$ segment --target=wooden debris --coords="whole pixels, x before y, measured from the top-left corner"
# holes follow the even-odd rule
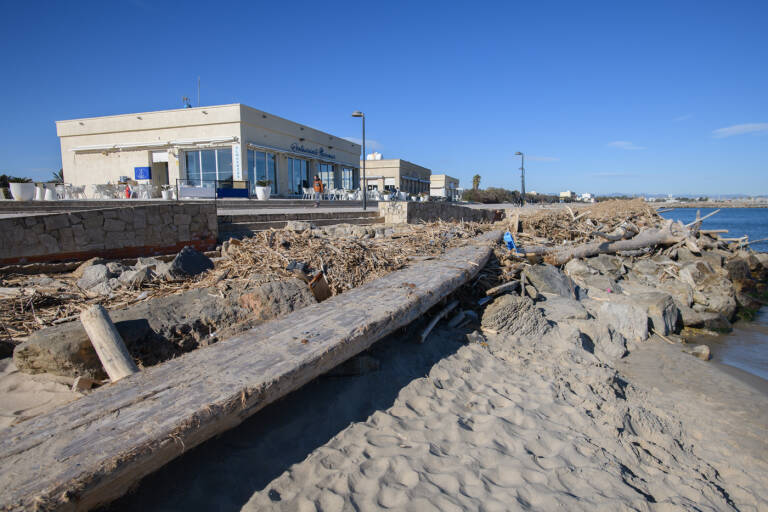
[[[81,313],[81,322],[106,372],[113,383],[139,371],[125,345],[123,340],[106,311],[101,305],[95,305]]]
[[[440,311],[430,322],[422,333],[420,337],[420,343],[424,343],[430,333],[439,321],[459,305],[459,301],[453,301]]]

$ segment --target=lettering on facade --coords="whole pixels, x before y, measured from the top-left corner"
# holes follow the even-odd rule
[[[327,152],[323,148],[313,149],[307,148],[300,144],[293,143],[290,147],[291,151],[308,154],[328,159],[335,160],[336,156]]]

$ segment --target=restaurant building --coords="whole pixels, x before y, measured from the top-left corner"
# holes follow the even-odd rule
[[[55,122],[60,140],[63,170],[66,182],[78,186],[123,182],[127,180],[175,187],[179,182],[191,189],[198,188],[203,191],[199,197],[206,197],[205,190],[215,189],[219,184],[248,182],[251,191],[259,180],[271,180],[272,194],[287,197],[302,195],[302,187],[311,187],[314,176],[318,175],[327,188],[359,189],[359,160],[362,146],[344,139],[273,115],[242,104],[221,105],[68,120]]]
[[[452,201],[456,201],[460,199],[459,179],[443,174],[432,174],[430,180],[430,196],[437,197],[445,197]]]
[[[368,190],[389,191],[397,190],[415,195],[422,193],[428,194],[430,189],[430,182],[431,170],[401,159],[382,159],[380,153],[374,153],[366,156],[366,181]]]

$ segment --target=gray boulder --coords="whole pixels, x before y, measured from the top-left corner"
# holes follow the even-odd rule
[[[569,322],[579,330],[582,347],[596,356],[603,361],[611,361],[623,357],[628,353],[627,346],[627,339],[611,326],[604,322],[599,320],[577,320]]]
[[[167,269],[162,269],[169,277],[179,277],[194,276],[214,268],[212,260],[200,252],[189,246],[185,246],[170,263]]]
[[[541,311],[537,309],[531,299],[514,295],[507,294],[496,298],[485,310],[482,316],[481,324],[483,328],[492,330],[501,333],[505,333],[520,336],[541,336],[547,333],[551,328]]]
[[[721,331],[732,331],[732,325],[725,316],[720,313],[705,311],[700,312],[688,307],[680,307],[681,318],[684,326],[689,327]]]
[[[249,319],[249,314],[230,300],[212,293],[216,289],[202,288],[187,291],[183,293],[154,299],[122,309],[111,310],[109,314],[132,356],[145,367],[176,356],[213,340],[211,334],[218,332],[224,335],[239,332],[237,326]],[[38,330],[14,350],[14,362],[19,370],[29,373],[45,372],[71,377],[81,376],[98,379],[107,377],[80,320]]]
[[[533,285],[539,293],[558,295],[568,298],[576,298],[576,285],[571,279],[556,267],[549,264],[528,266],[523,272],[527,282]]]
[[[631,300],[645,311],[652,328],[657,332],[663,335],[674,333],[679,331],[680,327],[680,312],[671,295],[661,292],[650,292],[632,295]]]
[[[536,303],[536,307],[542,311],[547,320],[559,323],[567,320],[578,319],[588,319],[589,315],[584,306],[579,301],[558,296],[549,296],[543,301]]]
[[[162,261],[156,258],[152,257],[139,257],[133,267],[136,270],[144,268],[149,268],[154,271],[157,267],[163,263]]]
[[[119,282],[130,287],[138,287],[144,284],[152,281],[155,276],[154,272],[150,266],[146,266],[133,270],[128,270],[122,273],[118,279]]]
[[[312,229],[316,226],[310,222],[304,221],[300,221],[292,220],[287,222],[284,228],[286,230],[293,231],[299,233]]]
[[[106,283],[113,275],[104,264],[96,264],[86,267],[84,270],[81,277],[77,280],[77,286],[84,290],[88,290],[101,283]]]
[[[106,263],[106,260],[99,258],[94,257],[84,262],[77,267],[71,274],[74,278],[79,279],[83,276],[85,270],[92,266]]]
[[[586,260],[587,265],[597,270],[602,274],[607,275],[615,279],[617,279],[626,272],[626,270],[620,257],[604,254],[599,255]]]
[[[598,320],[606,324],[622,335],[626,339],[632,341],[642,341],[648,338],[648,317],[646,311],[640,306],[629,301],[622,301],[616,300],[602,303],[597,313]]]

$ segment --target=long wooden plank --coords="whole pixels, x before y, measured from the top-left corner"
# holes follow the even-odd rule
[[[239,335],[128,377],[47,414],[0,431],[0,509],[87,510],[121,496],[140,479],[201,442],[234,427],[265,406],[340,364],[396,329],[410,323],[479,272],[489,258],[492,245],[500,239],[500,231],[480,236],[468,245],[451,250],[439,258],[417,264]]]

